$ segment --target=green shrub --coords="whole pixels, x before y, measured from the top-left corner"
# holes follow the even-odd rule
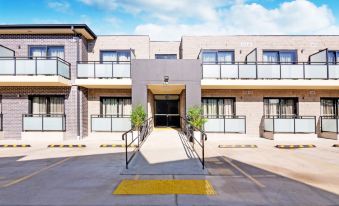
[[[203,118],[202,114],[203,112],[201,107],[197,106],[192,106],[194,107],[189,108],[188,113],[187,111],[188,122],[193,126],[201,130],[203,127],[203,126],[207,121],[207,119]]]
[[[143,123],[146,119],[146,112],[142,105],[139,105],[135,106],[132,110],[131,119],[132,125],[138,129],[142,126]]]

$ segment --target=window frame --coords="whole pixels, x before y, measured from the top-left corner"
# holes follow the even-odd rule
[[[338,117],[339,115],[339,106],[338,108],[339,101],[339,97],[321,97],[320,100],[320,110],[321,116],[326,116],[323,113],[322,107],[323,105],[323,100],[330,100],[334,102],[335,103],[334,106],[334,117]]]
[[[63,114],[59,114],[61,115],[65,115],[66,111],[65,101],[66,99],[65,95],[29,95],[28,98],[29,101],[28,106],[28,114],[34,115],[33,114],[33,98],[36,97],[45,97],[46,99],[46,110],[47,110],[45,115],[55,115],[57,114],[52,114],[50,113],[50,109],[51,105],[50,104],[50,98],[53,97],[62,97],[63,99]]]
[[[28,57],[30,58],[34,58],[31,54],[31,48],[43,48],[45,49],[46,55],[45,57],[47,58],[51,58],[53,56],[48,56],[48,49],[52,47],[56,47],[63,48],[63,56],[62,58],[64,61],[65,57],[65,45],[28,45]],[[59,56],[58,58],[60,58]]]
[[[327,53],[327,63],[330,64],[336,65],[339,64],[338,60],[337,60],[339,57],[339,50],[328,50]],[[333,62],[329,62],[329,53],[333,53],[334,55],[334,64]]]
[[[103,100],[106,99],[116,99],[118,100],[117,109],[117,113],[116,115],[112,115],[112,116],[121,117],[127,117],[131,115],[126,116],[125,114],[124,116],[124,112],[123,109],[124,109],[122,106],[122,111],[120,114],[119,109],[119,104],[120,100],[129,99],[131,100],[131,106],[132,104],[132,99],[131,97],[117,96],[118,97],[112,96],[114,97],[110,96],[101,96],[100,99],[100,115],[103,116],[107,116],[107,114],[104,114],[103,107],[104,103],[103,105]],[[121,116],[119,115],[122,114]]]
[[[290,49],[292,50],[286,49],[281,49],[283,50],[277,49],[272,49],[274,50],[268,49],[264,49],[262,52],[262,62],[265,63],[278,64],[297,64],[298,62],[298,50],[296,49]],[[278,62],[265,62],[264,59],[264,53],[267,52],[277,52],[278,54]],[[283,53],[283,52],[287,53],[288,52],[293,52],[295,55],[295,60],[289,63],[284,62],[282,63],[281,60],[281,53]]]
[[[264,97],[263,100],[263,113],[264,117],[270,118],[272,116],[277,116],[278,118],[287,117],[287,115],[282,115],[281,108],[282,108],[281,106],[282,104],[281,103],[282,101],[280,100],[289,100],[294,99],[295,101],[295,107],[294,116],[299,116],[299,98],[297,97]],[[265,100],[269,101],[267,100],[271,99],[278,99],[279,101],[279,106],[278,110],[279,114],[275,115],[267,114],[265,114],[265,105],[267,105],[267,104]]]
[[[178,59],[178,55],[176,54],[171,54],[167,53],[169,54],[155,54],[155,59],[164,60],[177,60]],[[157,58],[157,56],[175,56],[175,58]]]
[[[99,50],[99,59],[101,63],[103,62],[107,62],[105,61],[103,61],[103,56],[101,55],[105,52],[115,52],[117,55],[117,59],[116,61],[106,61],[108,62],[117,62],[115,63],[124,62],[129,62],[131,61],[132,55],[132,50],[130,49],[120,49],[116,50],[112,49],[102,49],[104,50]],[[128,52],[129,54],[129,58],[130,60],[128,61],[120,61],[119,59],[118,52]]]
[[[222,117],[222,118],[226,116],[229,116],[229,115],[221,114],[223,115],[221,115],[219,111],[219,100],[223,99],[223,106],[225,102],[224,100],[227,99],[231,99],[233,101],[232,108],[233,112],[232,110],[232,115],[230,115],[231,116],[236,116],[236,97],[203,97],[201,98],[201,102],[202,104],[204,99],[205,100],[213,99],[217,100],[217,114],[215,115],[210,115],[207,110],[207,114],[203,116],[206,116],[208,118],[211,116],[215,116],[215,118],[219,118]],[[224,111],[223,112],[224,114]]]
[[[212,63],[219,64],[234,64],[235,62],[235,50],[226,50],[228,49],[222,50],[212,50],[206,49],[208,50],[202,50],[202,62],[206,64],[206,63],[209,64],[214,64]],[[232,53],[232,58],[231,62],[219,62],[219,51],[220,53],[223,52],[227,52]],[[204,61],[204,55],[205,51],[207,53],[216,53],[215,59],[216,58],[214,62],[213,61],[209,62],[208,61]]]

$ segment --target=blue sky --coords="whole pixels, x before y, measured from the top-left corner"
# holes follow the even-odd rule
[[[149,34],[153,40],[178,40],[181,35],[207,35],[238,34],[339,34],[339,5],[338,0],[225,0],[68,0],[0,0],[0,24],[63,23],[87,23],[97,35],[112,34]]]

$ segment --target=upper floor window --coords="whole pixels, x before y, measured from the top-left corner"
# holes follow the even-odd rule
[[[29,99],[30,104],[29,111],[32,114],[64,114],[64,96],[30,96]]]
[[[339,51],[328,51],[328,63],[333,64],[339,64]]]
[[[202,102],[203,114],[204,115],[211,118],[216,118],[230,115],[231,116],[235,115],[235,98],[202,98]]]
[[[62,46],[30,46],[29,49],[29,56],[32,57],[58,57],[63,59],[65,58],[64,53],[64,47]]]
[[[203,51],[202,56],[203,62],[206,63],[233,63],[234,61],[234,51]]]
[[[119,50],[117,51],[100,51],[100,61],[108,61],[121,62],[130,61],[131,53],[131,51],[129,50]]]
[[[177,59],[177,54],[155,54],[155,59]]]
[[[297,52],[295,51],[263,51],[263,61],[266,63],[296,63],[297,61]]]
[[[264,115],[268,117],[284,117],[284,118],[298,115],[297,107],[298,99],[296,98],[264,98]]]
[[[102,97],[101,100],[101,114],[106,115],[113,115],[118,117],[122,117],[131,115],[132,107],[131,102],[131,98],[125,97],[121,98],[113,97]]]
[[[321,115],[326,116],[338,116],[338,112],[339,100],[338,98],[321,98],[320,103],[321,101]]]

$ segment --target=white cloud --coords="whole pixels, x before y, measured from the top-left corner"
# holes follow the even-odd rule
[[[65,13],[69,11],[70,9],[70,4],[68,2],[62,1],[52,1],[47,3],[48,7],[53,9],[59,12],[61,12]]]
[[[258,3],[246,3],[246,0],[176,0],[167,1],[161,0],[94,0],[79,0],[89,5],[93,5],[111,11],[116,11],[118,8],[132,15],[142,18],[142,23],[136,26],[134,32],[137,34],[149,34],[152,39],[161,40],[178,40],[183,35],[210,35],[233,34],[339,34],[339,27],[336,23],[331,10],[326,5],[318,6],[308,0],[298,0],[286,1],[275,8],[269,9]]]

